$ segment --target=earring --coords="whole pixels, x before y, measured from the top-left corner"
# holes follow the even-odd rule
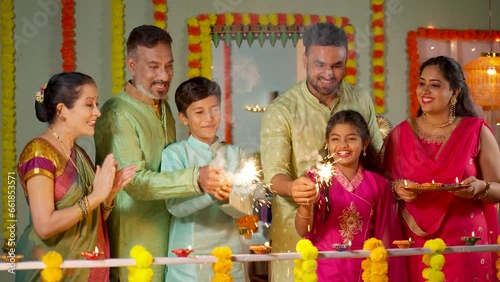
[[[366,156],[366,146],[363,151],[363,156],[367,157]]]
[[[457,102],[457,100],[456,95],[453,95],[450,101],[450,105],[449,120],[450,122],[454,121],[455,117],[455,105]]]

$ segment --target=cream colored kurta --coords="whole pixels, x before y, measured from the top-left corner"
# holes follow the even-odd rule
[[[96,154],[96,163],[101,164],[108,153],[113,153],[118,163],[120,168],[134,164],[138,167],[132,181],[115,197],[116,205],[107,221],[112,258],[129,258],[131,248],[137,244],[142,245],[155,257],[163,257],[167,256],[170,215],[166,207],[165,199],[169,198],[191,196],[197,193],[201,193],[197,183],[198,168],[189,168],[185,170],[173,172],[160,172],[160,164],[163,149],[169,144],[175,142],[175,122],[168,104],[163,101],[158,102],[146,97],[128,82],[124,91],[108,100],[101,109],[102,115],[97,121],[95,134]],[[121,281],[127,281],[128,269],[124,267],[112,269],[112,280],[119,277]],[[154,274],[153,281],[165,281],[164,266],[153,266]]]
[[[332,111],[308,91],[306,80],[303,80],[278,97],[267,107],[262,120],[260,147],[264,177],[267,184],[276,174],[284,174],[296,179],[313,166],[317,160],[318,153],[324,152],[326,127],[329,117],[339,111],[350,109],[360,112],[368,123],[372,139],[372,143],[377,151],[381,149],[382,141],[376,120],[373,103],[368,93],[343,81],[341,88],[341,95],[335,99]],[[296,244],[300,238],[295,229],[295,216],[298,206],[292,199],[275,195],[272,204],[272,221],[270,235],[272,242],[273,252],[295,252]],[[293,281],[293,270],[294,264],[292,260],[286,261],[272,262],[272,281]]]

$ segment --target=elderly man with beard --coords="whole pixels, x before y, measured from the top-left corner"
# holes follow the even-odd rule
[[[368,93],[343,81],[345,73],[348,50],[347,36],[343,30],[331,24],[321,22],[311,27],[304,33],[303,40],[305,48],[303,63],[306,69],[307,77],[279,96],[267,107],[262,120],[260,145],[264,177],[266,182],[272,184],[272,189],[275,194],[272,205],[272,220],[270,236],[272,242],[273,252],[293,252],[300,237],[295,230],[295,217],[298,206],[291,197],[291,191],[309,191],[315,184],[304,175],[305,171],[311,169],[317,160],[318,152],[324,153],[325,139],[325,129],[330,116],[339,111],[351,109],[361,113],[369,125],[372,145],[379,151],[382,145],[382,140],[376,120],[373,103]],[[293,281],[293,261],[276,261],[271,263],[271,281]],[[316,193],[304,192],[303,198],[309,197],[308,201],[312,206],[317,198]]]
[[[137,169],[132,181],[115,198],[116,203],[107,223],[111,247],[111,257],[118,258],[130,257],[129,252],[135,244],[143,245],[154,257],[167,256],[170,215],[166,207],[165,199],[169,198],[190,196],[203,193],[215,194],[217,187],[221,186],[219,178],[219,171],[210,167],[192,167],[184,170],[172,172],[160,172],[160,164],[163,148],[176,141],[175,121],[166,97],[173,77],[173,57],[171,49],[172,39],[166,31],[152,25],[143,25],[133,29],[127,41],[127,53],[126,64],[132,77],[121,92],[107,101],[102,108],[102,114],[96,123],[95,141],[96,147],[96,163],[100,164],[108,153],[113,153],[120,167],[135,165]],[[111,281],[127,281],[128,270],[124,267],[111,269]],[[165,281],[165,266],[153,266],[154,275],[153,281]]]

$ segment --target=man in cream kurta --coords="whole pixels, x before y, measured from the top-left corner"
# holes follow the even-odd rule
[[[345,62],[347,58],[347,39],[332,43],[331,37],[332,29],[335,36],[345,36],[341,30],[321,23],[319,32],[317,26],[313,28],[314,33],[311,45],[311,34],[306,32],[304,42],[306,46],[306,53],[304,57],[304,64],[307,70],[307,78],[297,84],[274,100],[266,109],[262,120],[261,135],[261,153],[263,170],[265,181],[273,184],[272,190],[276,192],[272,204],[272,219],[270,237],[272,244],[273,252],[295,252],[296,244],[300,238],[295,229],[295,216],[298,206],[290,196],[290,189],[297,185],[314,185],[306,180],[302,180],[305,171],[311,168],[317,161],[318,153],[324,153],[326,124],[331,115],[338,111],[350,109],[360,112],[368,123],[372,139],[372,145],[379,151],[382,145],[382,140],[377,124],[372,100],[367,92],[342,81],[345,74]],[[278,261],[271,263],[271,281],[293,281],[294,261]],[[323,33],[322,41],[318,42],[316,37],[321,37],[318,33]],[[315,201],[313,196],[311,203]]]

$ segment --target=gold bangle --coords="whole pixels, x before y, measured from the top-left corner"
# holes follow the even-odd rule
[[[115,204],[115,200],[114,197],[111,203],[112,204],[108,206],[105,202],[102,202],[101,205],[103,211],[105,212],[109,212],[114,208]]]
[[[490,183],[488,181],[484,181],[486,184],[484,191],[479,195],[478,194],[477,199],[482,199],[486,197],[487,196],[490,189]]]
[[[306,217],[306,216],[301,215],[297,209],[297,214],[300,218],[305,219],[311,219],[311,216]]]
[[[77,203],[77,209],[79,222],[81,222],[83,219],[83,212],[78,202]]]
[[[88,212],[89,212],[85,204],[85,202],[83,198],[82,198],[80,199],[79,199],[77,203],[81,210],[82,211],[83,219],[87,217],[88,216]]]

